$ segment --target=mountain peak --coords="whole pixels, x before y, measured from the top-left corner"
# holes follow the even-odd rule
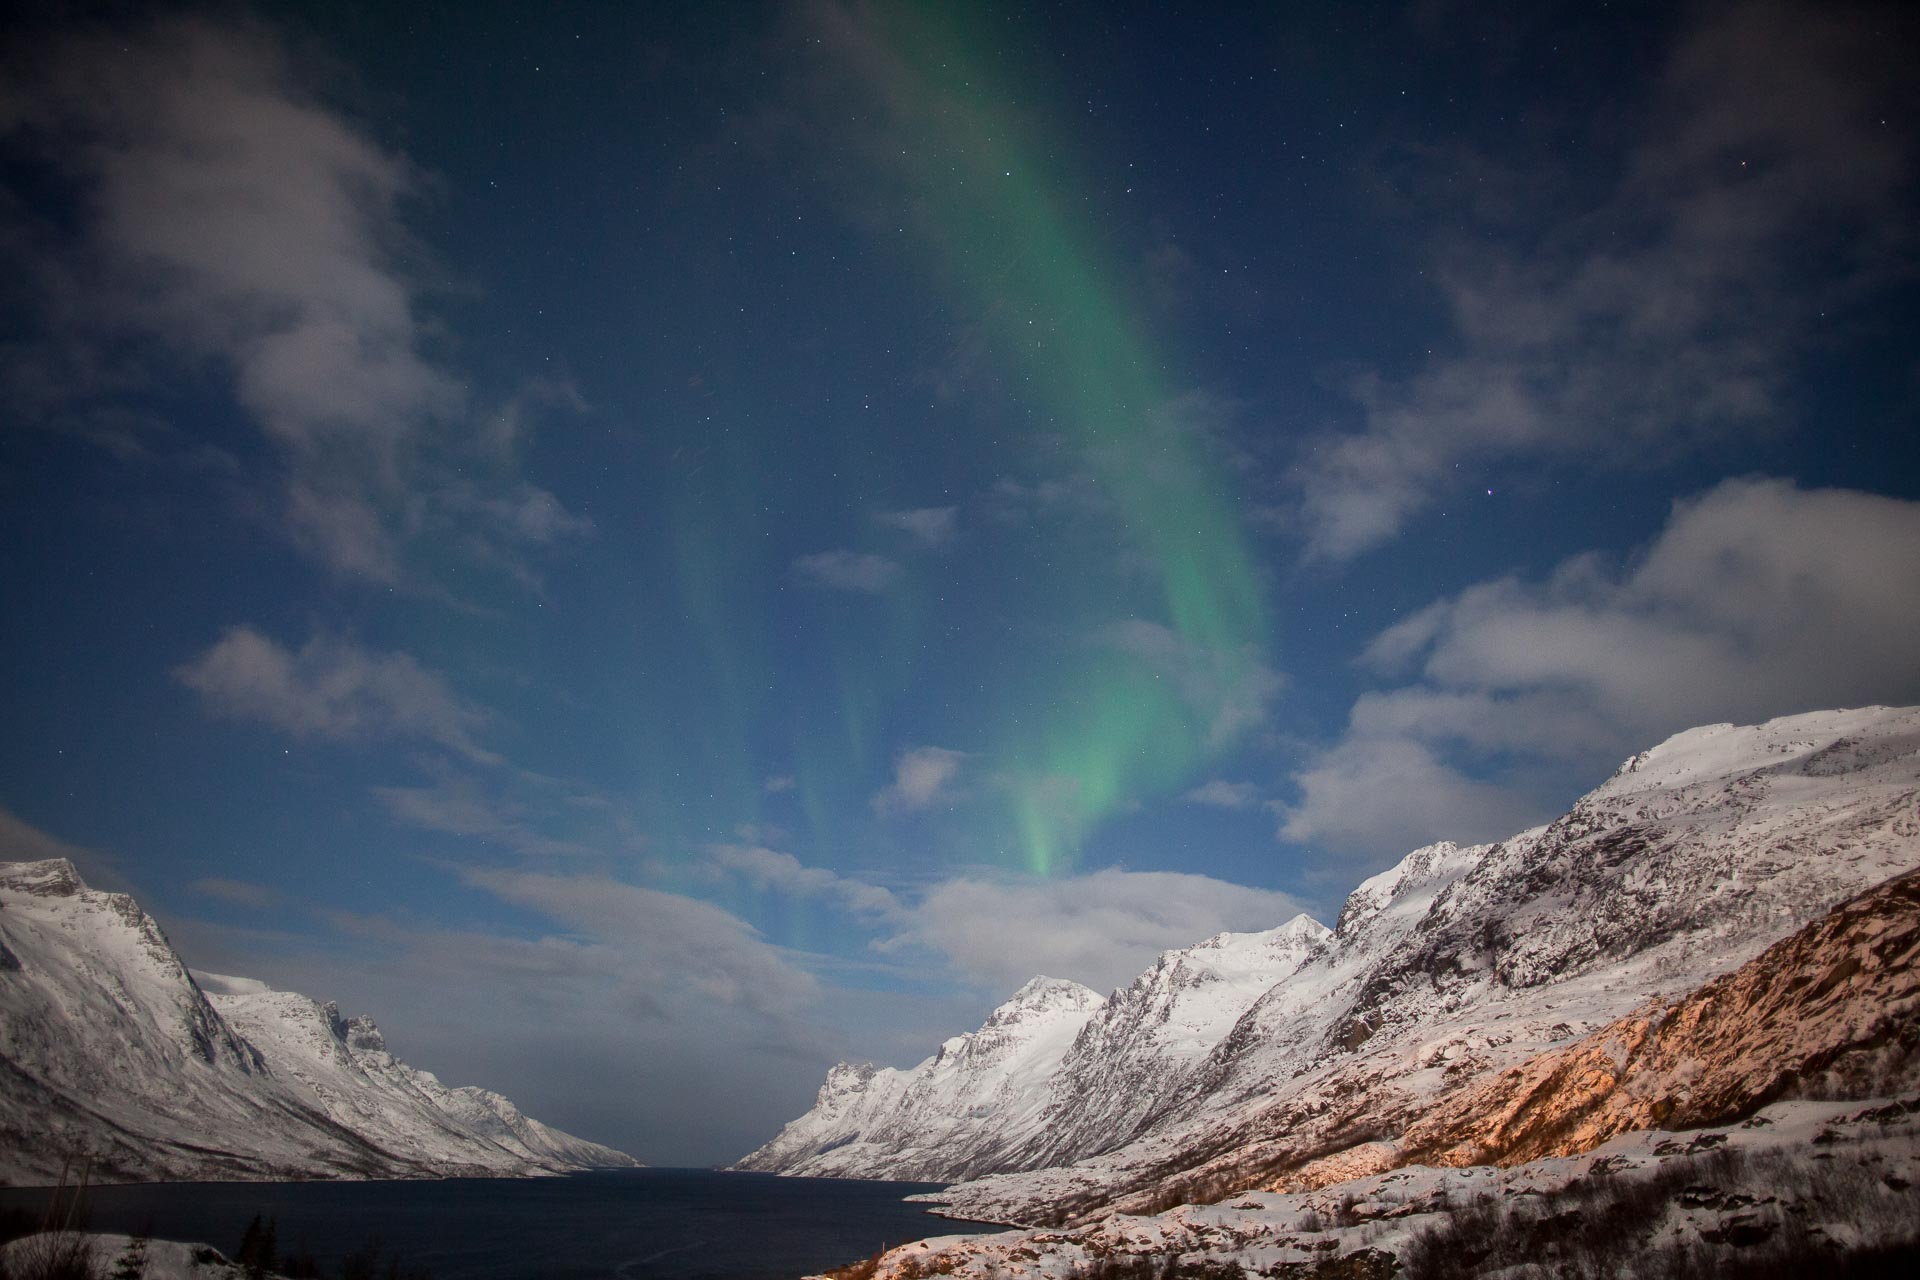
[[[70,897],[89,890],[70,860],[61,857],[49,859],[0,865],[0,886],[41,897]]]
[[[1078,982],[1039,975],[1031,979],[1001,1005],[999,1009],[1064,1007],[1077,1010],[1094,1007],[1104,999],[1094,990]]]

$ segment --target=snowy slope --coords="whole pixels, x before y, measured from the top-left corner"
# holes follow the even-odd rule
[[[91,891],[65,860],[0,864],[0,1181],[29,1182],[55,1179],[67,1154],[92,1154],[95,1180],[141,1179],[444,1176],[455,1174],[518,1175],[633,1163],[623,1154],[546,1129],[482,1089],[453,1090],[391,1058],[369,1020],[343,1021],[334,1008],[248,980],[208,976],[205,989],[184,967],[157,924],[128,896]]]
[[[1111,1148],[1136,1134],[1153,1116],[1187,1095],[1196,1072],[1249,1005],[1300,965],[1329,936],[1326,927],[1303,915],[1277,929],[1255,933],[1222,933],[1188,948],[1163,953],[1153,967],[1105,1001],[1079,985],[1038,978],[993,1013],[979,1031],[953,1039],[911,1072],[844,1063],[831,1070],[811,1110],[735,1167],[788,1174],[951,1179],[995,1169],[1041,1167]]]
[[[978,1030],[946,1040],[937,1053],[908,1071],[844,1063],[830,1071],[813,1108],[734,1168],[767,1172],[945,1181],[1003,1167],[1009,1149],[1034,1132],[1052,1097],[1051,1083],[1077,1034],[1103,1004],[1098,994],[1078,983],[1037,977],[993,1012]]]
[[[1036,1131],[1008,1155],[1007,1167],[1041,1168],[1092,1155],[1124,1144],[1164,1111],[1189,1096],[1208,1057],[1257,998],[1293,974],[1330,936],[1325,926],[1302,914],[1280,928],[1256,933],[1222,933],[1186,949],[1166,952],[1129,986],[1115,992],[1080,1031],[1051,1084],[1052,1099]]]
[[[1206,1063],[1194,1101],[1162,1115],[1130,1145],[1071,1167],[989,1177],[948,1192],[957,1215],[1015,1221],[1054,1221],[1107,1206],[1136,1209],[1248,1185],[1317,1185],[1391,1168],[1398,1136],[1443,1098],[1624,1017],[1655,999],[1674,1000],[1737,968],[1833,906],[1920,862],[1920,709],[1869,709],[1806,714],[1749,727],[1715,725],[1689,731],[1633,758],[1556,822],[1489,847],[1424,849],[1354,892],[1328,944],[1250,1007]]]

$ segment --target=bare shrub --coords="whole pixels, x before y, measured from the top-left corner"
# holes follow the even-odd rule
[[[1753,1156],[1724,1150],[1667,1162],[1645,1175],[1579,1179],[1546,1195],[1518,1197],[1504,1204],[1492,1195],[1444,1206],[1442,1222],[1418,1231],[1399,1252],[1408,1280],[1451,1280],[1504,1270],[1578,1279],[1631,1275],[1688,1280],[1738,1276],[1745,1280],[1798,1280],[1914,1274],[1911,1263],[1920,1258],[1920,1199],[1909,1186],[1895,1187],[1865,1161],[1837,1156],[1818,1160],[1792,1151]],[[1682,1212],[1701,1223],[1699,1232],[1674,1230]]]
[[[101,1280],[102,1275],[91,1238],[81,1231],[43,1231],[29,1236],[11,1246],[7,1258],[8,1274],[11,1280]]]

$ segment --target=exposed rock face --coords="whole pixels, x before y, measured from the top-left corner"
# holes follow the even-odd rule
[[[1409,1130],[1395,1162],[1454,1165],[1517,1162],[1588,1152],[1618,1133],[1655,1127],[1690,1128],[1736,1121],[1795,1088],[1830,1097],[1861,1097],[1896,1093],[1920,1081],[1920,872],[1892,879],[1834,910],[1734,972],[1708,983],[1683,1000],[1622,1019],[1564,1049],[1546,1052],[1484,1084],[1457,1093]]]
[[[1443,1105],[1550,1051],[1565,1050],[1607,1027],[1673,1005],[1870,887],[1920,865],[1920,710],[1871,708],[1790,717],[1751,727],[1717,725],[1689,731],[1633,758],[1556,822],[1487,847],[1429,846],[1354,891],[1331,935],[1252,1003],[1202,1061],[1187,1070],[1173,1099],[1154,1098],[1125,1145],[1083,1156],[1070,1144],[1015,1147],[1008,1155],[1058,1152],[1073,1164],[994,1174],[946,1192],[955,1215],[1012,1222],[1055,1222],[1097,1211],[1140,1211],[1253,1186],[1310,1187],[1395,1167],[1409,1129]],[[1070,1095],[1054,1083],[1054,1109]]]
[[[129,896],[90,891],[66,860],[0,864],[0,947],[12,962],[0,968],[0,1181],[51,1181],[69,1153],[94,1156],[94,1180],[519,1175],[634,1164],[628,1155],[539,1126],[498,1096],[479,1089],[453,1089],[393,1058],[371,1019],[343,1019],[336,1008],[247,979],[189,974],[157,925]]]

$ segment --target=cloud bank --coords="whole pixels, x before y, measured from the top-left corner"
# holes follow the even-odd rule
[[[1720,721],[1752,721],[1824,707],[1920,701],[1920,504],[1844,490],[1802,490],[1783,480],[1740,478],[1675,505],[1666,527],[1637,560],[1619,569],[1599,555],[1574,556],[1539,583],[1508,577],[1480,584],[1430,606],[1374,638],[1362,660],[1382,675],[1413,673],[1413,681],[1359,698],[1343,739],[1294,776],[1301,798],[1285,810],[1281,838],[1381,856],[1441,838],[1492,839],[1549,814],[1572,775],[1592,782],[1600,770],[1682,728]]]
[[[69,386],[47,396],[83,401],[89,389],[120,392],[164,380],[163,366],[216,372],[278,458],[283,526],[297,545],[338,575],[392,584],[408,581],[407,544],[428,537],[524,576],[520,554],[589,527],[548,492],[516,477],[511,451],[526,413],[556,395],[536,392],[481,411],[460,372],[436,353],[433,326],[421,313],[416,262],[425,255],[406,230],[402,209],[429,184],[410,161],[318,96],[304,68],[266,27],[172,18],[115,32],[50,38],[7,67],[16,89],[0,106],[0,135],[45,156],[71,182],[77,232],[35,224],[7,238],[42,294],[49,327],[20,363],[61,367]],[[120,351],[133,337],[167,354],[135,371]],[[72,402],[42,410],[88,411]]]

